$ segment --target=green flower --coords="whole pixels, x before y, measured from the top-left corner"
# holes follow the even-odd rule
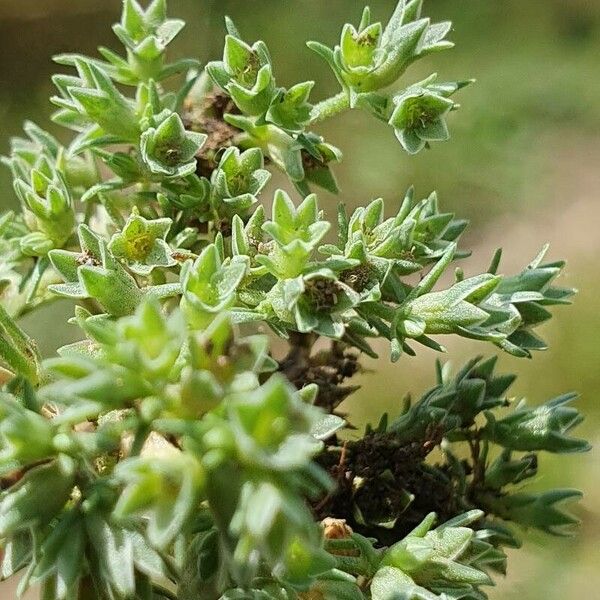
[[[338,280],[335,274],[327,269],[320,269],[290,282],[286,286],[285,291],[286,299],[294,314],[296,326],[301,333],[313,332],[333,338],[341,338],[345,331],[345,324],[353,314],[351,309],[358,304],[360,300],[359,294],[346,284]]]
[[[110,252],[106,242],[84,225],[81,225],[78,232],[81,246],[81,253],[58,250],[50,251],[49,256],[53,266],[67,283],[48,286],[49,290],[60,296],[79,299],[95,297],[108,313],[119,316],[133,313],[142,298],[143,293],[133,278],[114,257]]]
[[[434,141],[443,141],[449,139],[449,133],[445,119],[446,115],[454,108],[454,101],[426,89],[412,89],[394,99],[395,109],[389,122],[395,130],[396,136],[406,151],[412,154],[416,154],[425,147],[427,143]]]
[[[312,106],[308,101],[311,91],[314,86],[313,80],[293,85],[289,90],[280,89],[273,99],[272,103],[267,112],[265,119],[287,131],[293,133],[302,131],[310,119]]]
[[[294,182],[302,181],[305,177],[301,149],[302,148],[297,139],[282,129],[270,123],[258,124],[255,119],[241,115],[229,114],[223,116],[227,123],[245,132],[241,137],[240,146],[254,146],[261,149],[265,155]]]
[[[277,473],[295,469],[302,469],[309,459],[318,451],[319,443],[309,432],[322,415],[319,410],[303,402],[293,388],[282,376],[275,374],[263,385],[252,391],[232,395],[226,404],[227,415],[233,432],[239,460],[249,466],[254,465],[272,469]],[[294,434],[293,440],[288,436]]]
[[[343,29],[341,37],[340,50],[340,58],[343,66],[347,73],[353,72],[358,73],[362,69],[367,68],[372,65],[375,59],[375,54],[381,42],[381,37],[383,30],[382,23],[368,23],[368,13],[365,12],[363,21],[358,30],[351,24],[346,24]]]
[[[154,0],[145,11],[136,0],[125,0],[121,21],[112,28],[127,50],[127,61],[108,50],[103,49],[102,53],[112,66],[118,79],[124,83],[134,84],[138,81],[147,81],[151,79],[158,81],[190,64],[187,60],[185,65],[164,65],[164,55],[167,47],[186,25],[181,19],[167,19],[165,0]]]
[[[284,279],[297,277],[303,272],[315,248],[330,228],[330,224],[323,220],[318,208],[316,195],[312,194],[304,199],[302,203],[296,208],[286,192],[278,190],[275,194],[271,221],[267,221],[262,227],[265,232],[272,237],[274,243],[268,254],[256,256],[256,261],[277,277]]]
[[[198,133],[186,130],[179,115],[172,113],[155,128],[151,127],[142,134],[140,141],[141,157],[152,174],[170,177],[185,177],[194,173],[196,169],[196,155],[208,137],[204,134]]]
[[[315,42],[309,42],[309,47],[323,57],[329,64],[337,77],[349,94],[351,107],[355,105],[358,94],[377,91],[390,85],[397,81],[411,63],[427,54],[451,47],[454,45],[444,39],[452,25],[448,22],[431,24],[429,19],[420,18],[422,0],[412,0],[408,2],[401,0],[398,4],[385,29],[381,23],[371,23],[370,9],[365,8],[358,29],[349,23],[345,25],[342,32],[340,44],[332,50],[322,44]]]
[[[169,245],[165,240],[172,224],[171,219],[165,218],[148,220],[140,216],[138,208],[134,207],[122,231],[113,235],[108,247],[113,256],[124,261],[134,273],[144,276],[148,276],[155,267],[167,267],[174,266],[178,262],[172,258],[172,251]]]
[[[275,93],[275,85],[269,52],[264,42],[260,41],[251,46],[240,39],[237,34],[231,32],[233,25],[228,21],[230,34],[226,35],[223,60],[208,63],[206,70],[216,84],[227,92],[241,111],[246,114],[256,116],[262,115],[269,109]]]
[[[302,276],[277,282],[264,296],[264,298],[255,309],[280,336],[287,337],[285,331],[289,329],[304,333],[313,332],[335,339],[342,338],[348,326],[357,316],[353,309],[360,302],[361,296],[349,286],[338,279],[333,271],[323,268]]]

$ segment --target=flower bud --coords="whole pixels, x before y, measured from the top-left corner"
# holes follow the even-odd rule
[[[184,265],[181,276],[183,291],[181,306],[184,314],[193,328],[203,328],[215,318],[217,314],[231,307],[235,301],[237,288],[247,271],[247,262],[243,260],[234,260],[223,262],[216,245],[212,244],[206,247],[194,263],[190,261]]]
[[[488,423],[484,430],[485,438],[512,450],[525,451],[545,451],[557,453],[581,452],[589,450],[590,446],[585,440],[574,438],[568,436],[569,431],[581,423],[583,418],[577,409],[565,405],[577,398],[577,394],[566,394],[536,407],[529,407],[523,402],[519,404],[514,412],[501,420],[497,420],[488,412]]]
[[[44,256],[55,247],[52,240],[48,238],[46,234],[39,232],[32,232],[24,236],[20,241],[20,247],[23,254],[34,257],[39,256]]]
[[[258,200],[257,196],[263,189],[272,175],[264,167],[264,160],[262,152],[259,148],[251,148],[241,153],[237,147],[232,147],[225,151],[217,168],[213,173],[211,180],[213,191],[215,209],[221,217],[230,218],[237,214],[244,216]]]
[[[70,195],[60,175],[56,171],[51,180],[47,175],[36,169],[32,169],[29,184],[20,179],[15,179],[15,189],[25,208],[32,216],[30,223],[35,232],[43,234],[44,238],[38,235],[23,243],[26,252],[35,255],[41,255],[51,249],[62,247],[71,235],[75,225],[75,217]]]
[[[235,103],[244,114],[256,116],[264,114],[271,104],[275,91],[275,82],[273,77],[270,57],[266,45],[260,41],[250,46],[236,36],[226,35],[223,62],[212,62],[207,65],[206,70],[217,85],[228,92]]]

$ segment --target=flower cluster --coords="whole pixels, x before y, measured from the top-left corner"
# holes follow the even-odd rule
[[[185,24],[167,17],[165,0],[153,0],[145,9],[135,0],[124,0],[123,17],[114,29],[125,55],[101,47],[99,59],[69,53],[55,59],[72,73],[55,75],[54,121],[75,133],[67,146],[30,122],[3,162],[11,169],[22,211],[0,217],[0,577],[21,576],[20,592],[39,585],[44,600],[193,600],[483,599],[494,575],[507,569],[503,547],[519,545],[519,527],[563,535],[577,520],[558,505],[580,494],[573,490],[528,491],[522,488],[538,474],[538,454],[587,451],[588,443],[570,435],[582,419],[566,394],[539,406],[514,401],[507,392],[515,377],[495,374],[495,359],[471,361],[454,376],[440,364],[437,385],[414,404],[406,401],[398,414],[349,437],[351,417],[336,412],[342,400],[357,388],[343,384],[360,369],[360,353],[375,357],[379,340],[388,342],[392,360],[414,355],[419,344],[442,351],[440,335],[456,335],[486,342],[518,358],[546,348],[536,328],[552,316],[549,308],[568,303],[573,291],[556,285],[564,263],[544,261],[547,248],[515,276],[499,274],[500,251],[486,272],[467,277],[456,267],[454,283],[441,286],[438,280],[467,253],[457,245],[468,223],[441,209],[435,193],[419,200],[412,187],[392,213],[380,198],[349,212],[341,201],[335,218],[310,190],[315,186],[339,193],[332,167],[343,154],[311,128],[346,109],[359,108],[390,124],[403,148],[411,155],[448,138],[447,117],[457,106],[451,97],[468,82],[439,82],[433,75],[418,83],[401,82],[410,64],[448,46],[449,23],[433,24],[421,15],[422,0],[400,1],[387,26],[372,22],[367,8],[358,27],[347,24],[334,50],[312,41],[309,46],[328,61],[342,89],[339,94],[312,105],[312,80],[281,88],[276,83],[271,56],[264,42],[247,43],[228,18],[223,59],[202,67],[194,60],[167,61],[167,48]],[[21,316],[60,297],[71,301],[80,339],[46,361],[17,322]],[[276,189],[269,215],[263,197],[274,169],[282,169],[300,198]]]

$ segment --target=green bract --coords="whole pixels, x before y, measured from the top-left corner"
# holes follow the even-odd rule
[[[264,169],[264,158],[262,152],[257,148],[251,148],[241,153],[238,148],[232,147],[225,151],[217,168],[213,173],[212,180],[215,209],[220,216],[227,217],[238,215],[245,216],[258,200],[257,196],[263,189],[268,182],[271,176],[270,172]]]
[[[218,314],[234,305],[236,297],[236,290],[247,270],[247,261],[236,259],[224,261],[216,245],[212,244],[204,249],[202,253],[194,263],[188,262],[184,267],[181,274],[183,291],[182,303],[182,309],[192,327],[202,328]]]
[[[467,275],[456,267],[454,283],[437,283],[468,252],[458,247],[467,222],[441,209],[435,192],[420,201],[412,188],[394,210],[380,198],[351,210],[320,205],[311,185],[340,193],[332,169],[343,153],[311,128],[351,106],[362,109],[390,125],[410,155],[448,138],[447,117],[458,106],[449,98],[468,82],[438,83],[435,75],[417,83],[399,84],[411,62],[448,46],[449,23],[433,24],[421,15],[421,0],[400,1],[387,26],[372,22],[367,8],[358,28],[347,24],[335,49],[309,44],[331,64],[342,92],[312,106],[313,80],[278,88],[265,43],[246,44],[229,18],[223,60],[201,68],[195,59],[167,62],[167,48],[184,23],[167,17],[165,0],[155,0],[144,8],[134,0],[125,0],[122,19],[114,28],[126,54],[100,49],[102,59],[63,54],[56,60],[76,73],[56,75],[55,121],[76,133],[66,147],[33,123],[25,123],[26,139],[14,139],[6,159],[23,211],[0,216],[0,518],[1,578],[19,574],[21,592],[37,584],[44,600],[450,600],[483,600],[494,575],[507,571],[503,548],[519,546],[521,529],[532,528],[563,536],[577,521],[561,504],[580,495],[571,489],[529,490],[525,486],[537,476],[539,452],[576,453],[590,448],[571,432],[582,420],[570,393],[536,406],[508,394],[515,377],[496,373],[496,358],[471,360],[456,373],[438,363],[436,385],[414,403],[408,399],[374,425],[347,435],[354,417],[336,412],[356,387],[345,383],[360,370],[360,353],[374,357],[385,339],[393,361],[416,352],[417,343],[441,352],[442,336],[455,335],[487,342],[518,358],[546,348],[536,328],[551,317],[550,307],[569,303],[573,290],[555,285],[565,263],[544,261],[547,247],[517,275],[500,274],[500,250],[485,273]],[[43,362],[34,341],[16,324],[19,317],[61,296],[71,301],[80,338]],[[266,190],[274,167],[283,171],[296,192]],[[179,84],[162,82],[175,74],[185,75]]]

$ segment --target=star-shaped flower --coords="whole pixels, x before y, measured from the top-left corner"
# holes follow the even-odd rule
[[[165,240],[172,223],[171,219],[163,218],[152,220],[148,220],[141,216],[138,209],[134,207],[130,216],[122,231],[114,235],[109,244],[109,248],[113,255],[124,262],[137,275],[148,276],[155,267],[168,267],[176,265],[176,261],[172,256],[172,251],[169,245]]]
[[[449,139],[449,133],[445,118],[455,105],[453,101],[431,90],[417,88],[408,91],[394,99],[396,107],[389,121],[395,131],[396,136],[406,151],[411,154],[415,154],[422,150],[429,141],[443,141]]]

